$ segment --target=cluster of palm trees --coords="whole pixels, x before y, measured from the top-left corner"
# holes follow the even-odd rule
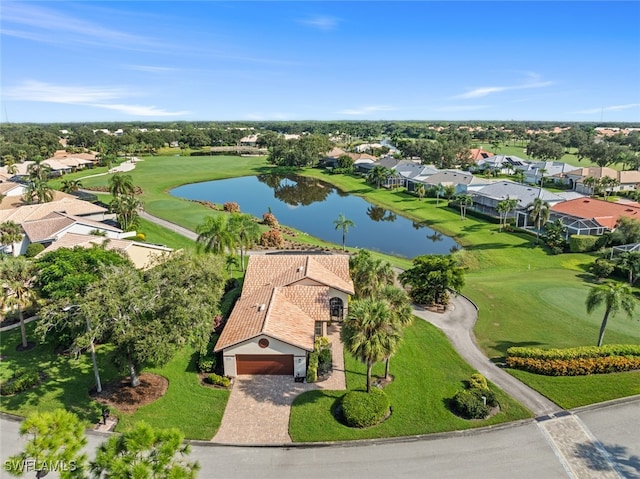
[[[109,190],[113,198],[110,204],[111,211],[115,213],[118,222],[124,231],[130,231],[136,229],[139,223],[139,211],[143,205],[141,201],[135,196],[135,188],[131,175],[123,175],[117,172],[109,180]]]
[[[395,285],[396,275],[389,263],[373,258],[368,251],[362,250],[350,259],[350,269],[355,287],[355,300],[351,302],[347,316],[342,327],[342,339],[346,349],[367,366],[367,392],[371,391],[371,372],[374,364],[385,360],[385,378],[389,380],[389,360],[396,352],[400,344],[404,327],[408,326],[413,320],[412,310],[409,299],[405,291]]]
[[[583,180],[584,185],[590,187],[594,195],[602,194],[605,200],[606,200],[608,194],[616,187],[620,185],[619,179],[605,176],[600,178],[589,176]]]
[[[369,183],[375,184],[378,189],[384,184],[388,182],[391,186],[396,187],[402,180],[399,174],[393,169],[378,165],[376,166],[367,174],[366,179]]]
[[[254,217],[248,214],[238,213],[227,214],[221,214],[206,217],[203,223],[196,228],[197,238],[197,243],[207,252],[219,255],[230,254],[227,264],[230,265],[234,263],[234,253],[239,249],[241,269],[244,271],[244,255],[247,249],[253,247],[260,237],[261,233],[259,225]]]
[[[29,165],[27,171],[29,178],[28,184],[24,194],[24,198],[27,203],[44,203],[52,201],[54,196],[53,189],[48,185],[47,181],[51,172],[51,168],[47,165],[40,162],[42,161],[36,161]]]
[[[509,213],[515,209],[518,204],[518,200],[511,198],[508,195],[507,198],[501,201],[497,204],[496,209],[499,214],[500,227],[500,231],[507,226],[508,218]]]

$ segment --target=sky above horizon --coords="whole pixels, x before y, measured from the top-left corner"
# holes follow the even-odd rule
[[[353,2],[335,1],[318,2],[126,1],[2,1],[0,5],[0,88],[1,122],[175,121],[340,120],[468,120],[607,122],[640,122],[640,1],[498,2],[472,1]]]

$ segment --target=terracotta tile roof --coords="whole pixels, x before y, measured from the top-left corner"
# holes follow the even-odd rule
[[[491,152],[484,150],[481,148],[472,148],[469,150],[470,154],[471,161],[477,162],[481,160],[491,157],[496,155],[495,154]]]
[[[580,198],[556,204],[551,207],[552,212],[563,213],[585,219],[593,219],[601,225],[610,229],[614,229],[617,221],[622,216],[634,218],[640,221],[640,208],[629,204],[622,204],[609,202],[592,198]]]
[[[353,283],[349,275],[349,257],[344,255],[254,255],[249,258],[241,297],[236,304],[216,345],[217,351],[264,334],[309,351],[313,350],[314,330],[315,322],[329,319],[329,294],[331,287],[353,295]]]
[[[58,199],[48,203],[29,205],[22,205],[20,206],[12,205],[5,210],[3,201],[3,207],[0,211],[0,222],[8,221],[10,220],[19,223],[30,220],[41,219],[53,212],[65,212],[72,215],[84,215],[104,213],[109,212],[106,208],[84,201],[63,193],[57,192],[56,196]]]
[[[0,194],[5,194],[14,189],[23,186],[17,183],[7,181],[5,182],[0,183]]]
[[[22,223],[22,227],[25,233],[31,242],[35,243],[55,240],[56,234],[76,223],[74,219],[65,216],[58,213],[52,213],[52,214],[42,219],[30,221],[26,221]]]

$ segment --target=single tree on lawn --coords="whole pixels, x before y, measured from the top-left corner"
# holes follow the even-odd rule
[[[410,286],[409,295],[415,303],[424,305],[435,304],[446,305],[449,301],[449,291],[460,292],[464,284],[464,269],[458,265],[457,259],[451,255],[422,255],[413,259],[413,266],[399,275],[400,282],[405,286]]]
[[[368,250],[359,250],[357,254],[350,257],[349,261],[350,269],[350,273],[354,283],[355,291],[355,297],[359,299],[375,297],[378,292],[388,285],[392,285],[395,281],[396,276],[391,264],[381,259],[373,258],[371,254]]]
[[[129,195],[133,196],[135,193],[135,187],[133,183],[133,179],[131,175],[124,175],[119,173],[115,173],[109,180],[109,191],[112,196],[115,197],[123,195]]]
[[[343,214],[340,214],[338,218],[333,222],[336,230],[342,230],[342,241],[343,251],[346,251],[346,235],[350,227],[355,227],[355,223],[351,220],[346,218]]]
[[[367,366],[367,392],[371,391],[371,371],[374,363],[381,361],[389,357],[396,349],[397,345],[401,338],[401,330],[399,325],[392,320],[392,311],[387,301],[376,299],[364,299],[351,302],[347,317],[344,321],[341,334],[344,345],[351,354]]]
[[[533,202],[527,205],[527,210],[531,216],[533,221],[536,225],[536,244],[540,243],[539,242],[540,230],[548,221],[550,216],[550,206],[548,202],[544,201],[540,198],[535,198]]]
[[[0,224],[0,246],[11,246],[11,254],[13,254],[13,245],[21,240],[23,235],[22,228],[20,225],[12,221],[7,221]]]
[[[95,479],[106,478],[116,479],[141,478],[168,479],[194,479],[200,467],[197,462],[188,462],[187,457],[190,453],[190,448],[188,444],[183,444],[184,436],[177,428],[165,429],[155,429],[141,420],[132,428],[122,434],[112,436],[98,447],[95,460],[91,462],[90,469]]]
[[[381,290],[379,297],[387,302],[391,309],[391,320],[397,323],[398,326],[402,329],[410,325],[413,320],[413,309],[410,303],[410,300],[406,292],[402,289],[395,286],[389,285]],[[389,380],[390,359],[391,355],[386,358],[385,365],[385,379]]]
[[[51,412],[46,411],[31,413],[20,426],[20,436],[31,436],[22,452],[8,459],[5,465],[13,466],[7,469],[10,474],[21,477],[27,470],[24,466],[30,461],[34,461],[37,478],[44,477],[52,465],[66,465],[58,473],[62,479],[84,477],[84,471],[86,467],[87,456],[82,451],[87,443],[84,424],[80,421],[76,415],[63,409],[57,409]]]
[[[440,206],[439,205],[439,201],[440,197],[444,195],[446,190],[445,191],[445,186],[441,184],[439,184],[434,187],[434,191],[436,196],[436,207]]]
[[[219,255],[223,254],[234,249],[234,239],[230,233],[227,216],[222,214],[217,214],[219,215],[206,217],[203,223],[197,226],[196,231],[198,235],[197,242],[200,245],[204,245],[204,251]]]
[[[228,221],[228,227],[232,236],[235,237],[236,242],[240,250],[240,262],[242,271],[244,271],[244,256],[245,250],[253,247],[260,237],[261,233],[260,228],[258,224],[250,214],[232,213]]]
[[[609,317],[612,317],[621,310],[625,312],[631,320],[636,303],[632,293],[630,287],[625,284],[616,282],[607,282],[599,286],[595,286],[590,290],[586,300],[586,305],[587,313],[590,314],[601,304],[605,304],[605,313],[601,324],[597,346],[601,347],[605,331]]]
[[[424,184],[421,184],[415,187],[415,191],[418,196],[420,201],[423,199],[426,193],[426,188]]]
[[[80,180],[78,179],[63,179],[61,183],[61,191],[65,192],[66,193],[73,193],[79,191],[80,188],[82,188],[82,184]]]
[[[1,305],[13,306],[17,306],[18,310],[22,343],[22,348],[27,350],[28,346],[23,310],[34,302],[36,294],[33,287],[35,280],[35,268],[33,263],[23,256],[9,257],[0,262],[0,286],[2,293],[0,300]]]
[[[467,208],[473,204],[473,197],[469,194],[461,194],[456,197],[460,208],[461,220],[466,220],[466,214]]]

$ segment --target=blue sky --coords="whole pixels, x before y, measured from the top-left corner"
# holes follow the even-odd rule
[[[3,0],[0,5],[2,122],[31,122],[185,120],[467,120],[640,121],[640,1],[437,2],[433,1],[324,2],[116,1],[82,2]]]

